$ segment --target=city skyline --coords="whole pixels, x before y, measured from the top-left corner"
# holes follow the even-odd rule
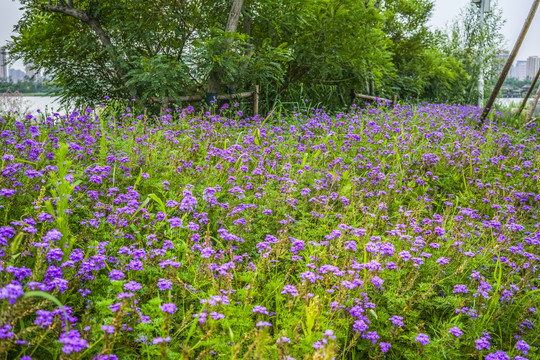
[[[539,70],[540,68],[540,57],[536,55],[532,55],[534,56],[529,56],[526,60],[518,59],[513,65],[508,75],[508,78],[512,78],[517,79],[521,81],[534,78]]]
[[[27,64],[24,71],[12,67],[8,67],[7,55],[5,47],[0,47],[0,81],[7,81],[15,83],[20,81],[24,79],[24,77],[38,81],[42,80],[42,76],[41,71],[36,71],[33,66],[33,64]]]

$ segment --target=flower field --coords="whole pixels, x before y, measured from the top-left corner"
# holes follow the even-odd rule
[[[196,113],[193,108],[177,109],[160,118],[134,114],[127,108],[113,116],[100,108],[60,115],[0,119],[0,352],[7,359],[449,359],[519,360],[540,358],[540,218],[540,127],[516,129],[496,120],[477,127],[477,107],[434,105],[388,107],[384,105],[332,115],[310,107],[285,116],[273,112],[266,117],[245,118],[233,108],[224,108],[215,115]]]

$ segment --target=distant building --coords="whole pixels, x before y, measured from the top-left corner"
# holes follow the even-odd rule
[[[507,61],[507,60],[509,57],[509,51],[504,51],[495,56],[495,60],[502,60]]]
[[[26,71],[26,76],[30,79],[34,80],[35,81],[40,81],[41,79],[41,75],[39,71],[35,68],[33,63],[29,63],[31,64],[27,64],[25,69]]]
[[[8,81],[8,76],[7,59],[7,55],[5,47],[0,47],[0,80],[3,81]]]
[[[527,58],[526,78],[531,78],[531,79],[535,77],[540,67],[540,58],[537,56],[531,56]]]
[[[527,77],[527,61],[519,60],[516,62],[515,69],[515,78],[521,81],[526,79]]]
[[[15,83],[17,83],[23,80],[25,76],[25,72],[21,70],[15,69],[9,69],[9,76],[10,82]]]

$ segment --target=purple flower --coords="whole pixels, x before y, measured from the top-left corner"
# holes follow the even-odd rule
[[[279,343],[291,343],[291,340],[288,338],[284,336],[279,338],[278,338],[276,342]]]
[[[217,313],[216,311],[212,311],[210,314],[213,319],[213,320],[217,320],[225,318],[225,315],[221,313]]]
[[[124,284],[124,289],[128,291],[136,291],[142,288],[142,286],[138,283],[134,281],[127,282],[129,283]]]
[[[125,278],[125,276],[123,272],[119,270],[113,270],[109,272],[109,278],[112,280],[120,280],[124,278]]]
[[[396,315],[393,316],[388,319],[395,325],[393,326],[398,326],[402,327],[404,326],[403,317]]]
[[[466,285],[462,285],[458,284],[453,286],[455,287],[454,288],[453,293],[468,293],[468,290]]]
[[[463,335],[463,331],[457,327],[453,327],[449,329],[449,333],[453,334],[454,335],[459,338]]]
[[[18,298],[24,295],[21,285],[15,284],[9,284],[4,287],[0,289],[0,299],[9,299],[9,303],[12,305],[15,304],[17,298]]]
[[[14,332],[12,330],[12,326],[9,324],[7,324],[2,327],[0,327],[0,339],[7,338],[11,338],[14,336]]]
[[[449,263],[451,259],[447,257],[441,257],[437,259],[436,262],[441,265],[445,265],[449,264]]]
[[[65,354],[69,354],[72,352],[80,352],[84,348],[88,347],[87,341],[81,338],[79,332],[76,330],[70,330],[67,334],[63,332],[60,336],[59,342],[64,344],[62,350]]]
[[[174,313],[177,309],[176,305],[173,303],[168,303],[160,306],[160,309],[164,312],[171,313],[169,314],[174,314]]]
[[[62,250],[59,248],[51,248],[48,253],[46,257],[47,260],[52,260],[61,261],[64,254]]]
[[[388,351],[391,346],[391,344],[390,343],[382,342],[379,344],[382,352],[384,353],[388,352]]]
[[[336,338],[335,334],[334,336],[334,331],[332,329],[328,329],[324,331],[323,336],[326,336],[335,340]]]
[[[259,327],[270,327],[273,325],[269,322],[264,321],[261,321],[257,322],[256,326]]]
[[[364,320],[358,320],[354,322],[353,326],[353,330],[356,332],[362,332],[366,331],[369,327]]]
[[[10,197],[16,193],[17,191],[13,189],[7,189],[3,188],[5,189],[0,189],[0,196],[4,196],[9,198]]]
[[[497,352],[486,355],[485,360],[510,360],[510,356],[503,351],[497,351]],[[517,360],[517,357],[516,358]]]
[[[371,340],[374,345],[375,343],[376,345],[377,341],[380,337],[376,331],[370,331],[372,332],[367,332],[363,337],[363,338]]]
[[[377,288],[381,288],[379,287],[386,281],[377,276],[376,276],[372,278],[371,281]]]
[[[519,340],[516,344],[515,348],[518,350],[524,351],[522,352],[526,355],[527,355],[529,350],[530,350],[530,345],[529,345],[523,340]]]
[[[281,294],[286,294],[288,293],[294,297],[296,297],[298,296],[298,292],[296,288],[297,287],[295,287],[291,285],[285,285]]]
[[[180,204],[180,210],[185,212],[189,211],[193,211],[196,210],[197,206],[197,200],[192,194],[190,190],[186,189],[182,191],[184,196]]]
[[[255,313],[259,313],[268,315],[268,311],[267,311],[266,307],[261,306],[257,305],[253,308],[252,312]]]
[[[53,322],[54,318],[54,314],[51,312],[43,310],[42,311],[41,309],[36,311],[37,317],[35,321],[34,322],[35,325],[38,325],[42,327],[50,326]]]
[[[53,230],[48,231],[45,236],[44,239],[51,242],[57,241],[61,239],[62,237],[62,233],[56,229],[51,229]]]
[[[431,342],[430,341],[428,335],[421,333],[420,334],[419,333],[415,339],[415,341],[419,342],[424,346]]]
[[[108,334],[114,334],[115,330],[114,326],[106,325],[102,325],[101,328],[101,330],[105,331]]]
[[[170,228],[183,227],[182,220],[182,219],[178,217],[176,217],[168,219],[169,225],[170,223]]]
[[[112,354],[105,355],[101,354],[97,354],[92,360],[118,360],[118,357],[116,355]],[[22,360],[22,358],[20,359]]]
[[[172,282],[166,279],[160,278],[158,281],[157,285],[160,291],[168,290],[172,290]]]
[[[163,337],[157,337],[153,339],[152,344],[156,345],[164,342],[170,342],[171,340],[171,338],[169,337],[161,338]]]
[[[480,350],[485,349],[490,349],[490,343],[488,338],[486,337],[482,337],[479,339],[475,340],[476,345],[476,349]]]

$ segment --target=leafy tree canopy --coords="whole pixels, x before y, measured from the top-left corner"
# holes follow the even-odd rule
[[[143,105],[155,102],[166,105],[179,96],[205,92],[208,79],[218,74],[220,92],[250,89],[255,82],[261,86],[263,105],[269,108],[278,102],[285,103],[308,98],[338,107],[347,105],[349,89],[381,96],[411,97],[428,100],[440,100],[451,96],[467,76],[468,64],[462,44],[452,46],[453,39],[432,31],[426,25],[433,7],[433,0],[241,0],[242,9],[236,31],[225,31],[233,1],[195,0],[20,0],[25,10],[23,17],[16,26],[17,33],[8,47],[11,55],[50,73],[64,100],[76,100],[82,103],[100,101],[104,95],[138,99]]]

